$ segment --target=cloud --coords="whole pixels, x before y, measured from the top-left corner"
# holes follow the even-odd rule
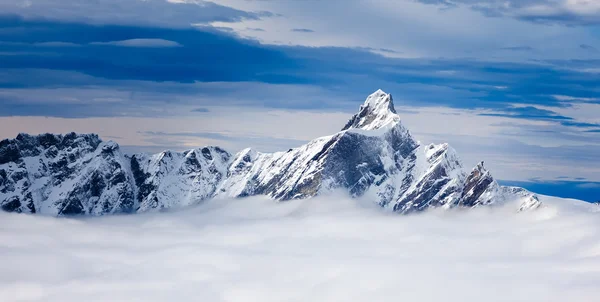
[[[490,116],[507,117],[511,118],[532,120],[553,121],[559,122],[561,125],[565,126],[583,128],[600,128],[600,124],[594,123],[578,122],[571,117],[560,115],[553,111],[544,109],[540,109],[532,106],[527,106],[525,107],[511,107],[500,109],[501,113],[479,113],[483,116]]]
[[[580,47],[582,49],[593,52],[598,52],[598,49],[596,47],[586,44],[581,44]]]
[[[189,1],[155,0],[114,0],[92,1],[76,1],[75,5],[73,1],[49,0],[23,1],[29,5],[15,5],[15,1],[9,0],[0,0],[0,10],[4,14],[12,14],[31,19],[40,19],[98,24],[116,24],[179,27],[188,27],[192,24],[205,24],[216,21],[225,22],[238,22],[244,20],[257,20],[264,17],[272,17],[271,13],[263,11],[251,12],[236,9],[208,1],[199,0]]]
[[[313,33],[314,31],[314,30],[303,28],[295,28],[290,30],[293,32],[309,33]]]
[[[201,113],[205,113],[210,112],[210,110],[206,108],[196,108],[191,110],[192,112]]]
[[[580,102],[595,102],[600,101],[600,98],[586,97],[581,97],[562,95],[553,95],[551,96],[557,100],[565,102],[571,101]]]
[[[415,0],[422,3],[437,5],[447,8],[453,8],[461,6],[465,6],[493,17],[510,17],[530,22],[560,24],[572,26],[575,25],[593,25],[600,24],[600,5],[597,1],[547,0],[446,0]]]
[[[402,216],[385,214],[365,200],[354,200],[339,194],[312,199],[276,203],[263,197],[209,201],[197,206],[160,213],[93,218],[57,218],[0,212],[0,237],[12,239],[2,243],[3,272],[0,276],[0,294],[5,301],[74,301],[139,300],[148,301],[185,300],[200,296],[209,301],[289,301],[293,300],[312,301],[342,300],[347,301],[398,301],[397,291],[408,301],[491,302],[527,300],[532,302],[593,301],[600,293],[594,278],[600,268],[598,217],[590,205],[575,206],[570,202],[549,201],[550,207],[517,215],[511,208],[480,208],[467,211],[433,211],[422,215]]]
[[[564,120],[569,120],[572,118],[568,117],[559,115],[551,110],[541,109],[531,106],[526,106],[524,107],[509,107],[501,109],[501,113],[482,113],[479,115],[486,116],[495,116],[525,119],[555,120],[563,121]]]
[[[248,11],[262,9],[285,16],[284,18],[266,18],[259,20],[246,20],[233,24],[213,22],[212,26],[229,26],[240,36],[255,39],[265,44],[286,45],[301,45],[311,47],[325,47],[372,48],[372,52],[391,57],[414,58],[474,58],[491,61],[523,62],[550,59],[580,59],[597,58],[598,54],[582,51],[578,46],[583,41],[590,45],[595,45],[598,38],[592,27],[578,26],[549,26],[548,22],[543,23],[539,21],[523,22],[525,17],[516,13],[546,5],[541,1],[494,1],[490,0],[436,1],[419,1],[407,0],[395,1],[381,0],[363,1],[349,0],[344,2],[344,10],[340,11],[336,3],[325,2],[313,3],[309,1],[238,1],[218,0],[224,4]],[[315,32],[303,35],[293,35],[281,28],[308,28]],[[531,46],[535,51],[503,49],[501,47],[520,47]],[[246,31],[247,27],[258,27],[267,30],[263,32]],[[581,5],[581,14],[584,18],[591,10]],[[377,52],[380,48],[391,49],[396,53]]]
[[[54,41],[50,41],[48,42],[35,43],[32,45],[36,46],[47,47],[76,47],[81,46],[81,45],[74,43],[66,42]]]
[[[503,50],[516,51],[530,51],[535,50],[532,47],[528,46],[513,46],[511,47],[504,47],[500,48]]]
[[[600,128],[600,124],[596,123],[581,122],[571,121],[564,121],[560,123],[565,126],[583,128]]]
[[[384,48],[379,48],[378,50],[382,52],[391,53],[401,53],[392,49]]]
[[[157,47],[181,47],[184,46],[176,42],[163,39],[130,39],[126,40],[117,41],[101,42],[93,42],[89,44],[96,45],[107,45],[127,47],[148,47],[152,48]]]
[[[188,132],[172,133],[160,132],[150,131],[140,132],[140,133],[147,136],[161,136],[184,137],[194,137],[207,138],[221,140],[233,140],[236,139],[230,136],[219,133],[211,132]]]
[[[478,114],[484,116],[506,117],[510,118],[531,120],[550,121],[556,122],[568,127],[587,128],[600,128],[600,124],[588,122],[578,121],[572,117],[561,115],[554,111],[546,109],[542,109],[532,106],[513,106],[499,109],[494,109],[495,112],[490,113],[488,112]]]
[[[443,106],[457,108],[497,110],[489,113],[520,117],[514,112],[498,112],[510,105],[561,107],[577,102],[594,102],[593,95],[598,95],[599,74],[588,74],[573,70],[581,66],[600,67],[600,61],[589,60],[571,61],[543,61],[523,63],[482,61],[475,59],[407,59],[383,57],[370,51],[391,52],[391,49],[365,49],[330,47],[272,46],[218,32],[150,27],[110,25],[99,26],[77,23],[62,23],[16,18],[0,18],[7,31],[0,32],[0,52],[12,52],[10,60],[0,60],[0,97],[6,105],[0,115],[36,115],[73,117],[119,115],[143,115],[154,116],[174,111],[165,108],[164,103],[184,106],[192,103],[195,94],[208,101],[217,94],[224,105],[248,104],[273,108],[328,110],[335,109],[350,112],[357,102],[377,88],[382,88],[395,94],[412,106]],[[164,45],[183,45],[179,47],[108,47],[91,43],[113,43],[126,40],[132,45]],[[40,47],[36,44],[59,40],[80,47]],[[529,116],[543,114],[540,118],[558,120],[572,115],[529,112]],[[107,98],[121,100],[119,105],[106,108],[98,101]],[[65,108],[61,107],[67,98],[80,100]],[[582,121],[573,118],[568,125],[583,126]],[[211,87],[198,83],[215,83]],[[287,94],[282,88],[293,89]],[[46,28],[41,34],[39,27]],[[247,92],[237,88],[243,86]]]
[[[170,146],[190,146],[186,143],[188,138],[196,138],[207,139],[209,145],[226,146],[238,145],[230,150],[230,152],[236,152],[242,149],[250,147],[265,152],[278,152],[292,147],[296,147],[304,144],[308,141],[285,138],[279,138],[271,136],[257,135],[236,135],[231,133],[219,132],[173,132],[151,131],[138,132],[145,137],[145,140],[156,145]],[[166,149],[173,149],[173,147],[169,147]]]
[[[7,29],[0,32],[0,40],[13,43],[0,45],[0,51],[17,52],[10,60],[3,60],[0,68],[67,70],[73,70],[104,78],[186,82],[203,81],[214,81],[257,80],[270,74],[260,73],[269,65],[272,72],[281,67],[292,64],[291,60],[285,57],[281,51],[260,46],[253,41],[243,41],[221,33],[202,31],[190,28],[184,29],[171,29],[167,28],[111,25],[98,26],[78,23],[60,23],[44,21],[30,21],[0,17],[0,23]],[[82,45],[81,47],[66,47],[40,48],[33,43],[60,41]],[[132,47],[106,47],[106,45],[130,46]],[[280,80],[271,74],[271,81]],[[36,29],[40,27],[46,28],[43,32]],[[224,69],[235,68],[236,72]],[[227,58],[227,63],[222,62],[223,58]]]

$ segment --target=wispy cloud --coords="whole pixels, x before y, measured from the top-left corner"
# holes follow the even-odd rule
[[[0,11],[4,14],[13,14],[32,19],[39,18],[48,20],[71,21],[99,24],[99,23],[180,27],[188,27],[192,24],[207,24],[214,21],[227,22],[238,22],[242,20],[257,20],[264,17],[270,17],[274,14],[264,11],[250,12],[203,0],[185,1],[150,0],[141,1],[133,0],[78,1],[76,6],[72,1],[54,0],[39,0],[35,1],[23,1],[24,5],[16,5],[14,1],[0,1]]]
[[[582,49],[593,52],[598,52],[598,49],[596,47],[586,44],[581,44],[580,47]]]
[[[553,98],[560,101],[568,101],[587,102],[593,102],[600,101],[600,98],[590,97],[581,97],[562,95],[552,95]]]
[[[263,151],[281,151],[291,147],[298,147],[307,141],[287,138],[279,138],[271,136],[255,135],[235,135],[230,133],[220,132],[174,132],[152,131],[142,131],[138,133],[146,137],[145,140],[156,145],[190,146],[187,139],[194,138],[205,139],[207,144],[213,145],[226,146],[240,146],[229,150],[231,152],[236,152],[243,148],[251,147]],[[198,147],[199,145],[193,146]]]
[[[309,33],[313,33],[314,31],[314,30],[303,28],[295,28],[290,30],[293,32]]]
[[[526,21],[537,23],[545,23],[571,25],[591,25],[600,24],[600,3],[593,1],[580,1],[558,0],[551,1],[543,0],[415,0],[422,3],[438,5],[448,9],[463,6],[483,13],[488,16],[495,17],[510,17]]]
[[[221,140],[233,140],[237,138],[225,134],[213,132],[172,132],[150,131],[144,131],[139,133],[147,136],[151,136],[184,137],[194,137],[207,138]]]
[[[93,42],[89,44],[96,45],[109,45],[127,47],[147,47],[151,48],[156,47],[180,47],[184,46],[177,42],[163,39],[130,39],[126,40],[117,41],[101,42]]]
[[[528,46],[513,46],[509,47],[505,47],[499,48],[503,50],[516,51],[530,51],[535,50],[532,47]]]
[[[500,112],[492,113],[480,113],[480,115],[485,116],[494,116],[515,118],[522,119],[529,119],[536,120],[534,119],[549,120],[559,120],[557,121],[571,120],[572,118],[560,115],[553,111],[544,109],[540,109],[536,107],[530,106],[526,106],[522,107],[507,107],[502,109],[496,110]]]

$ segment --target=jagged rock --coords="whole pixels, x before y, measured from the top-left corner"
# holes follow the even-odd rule
[[[521,188],[500,187],[481,162],[467,175],[456,152],[447,144],[422,146],[403,125],[394,107],[392,95],[379,90],[369,96],[359,110],[337,134],[316,139],[300,147],[277,153],[261,153],[251,149],[244,150],[233,156],[219,147],[208,147],[180,152],[165,151],[155,155],[137,154],[127,157],[122,154],[117,143],[103,142],[94,134],[36,135],[19,134],[16,139],[0,141],[0,207],[5,211],[54,215],[99,215],[150,211],[190,205],[211,198],[238,197],[265,195],[280,201],[307,198],[335,190],[347,190],[351,196],[369,198],[384,208],[401,213],[409,213],[435,207],[476,207],[514,200],[520,205],[519,210],[533,209],[540,206],[540,201],[535,195]]]
[[[150,156],[143,154],[137,154],[131,157],[131,165],[133,177],[138,188],[137,200],[139,204],[138,212],[150,211],[156,209],[164,209],[179,206],[190,205],[212,197],[217,187],[226,176],[226,170],[232,155],[217,147],[206,147],[204,148],[191,150],[180,153],[169,151]]]
[[[472,207],[482,205],[486,205],[493,202],[495,197],[498,195],[499,186],[487,169],[484,168],[484,163],[480,162],[472,171],[465,183],[461,198],[459,205],[465,207]]]
[[[56,135],[46,134],[35,136],[20,133],[15,140],[3,140],[0,144],[4,149],[19,150],[11,159],[0,165],[0,204],[4,210],[28,213],[39,213],[53,215],[102,215],[112,213],[133,213],[137,207],[134,199],[135,189],[129,179],[129,168],[124,157],[119,150],[119,146],[113,142],[102,142],[97,135],[71,133],[66,135]]]

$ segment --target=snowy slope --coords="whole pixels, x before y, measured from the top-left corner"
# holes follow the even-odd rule
[[[231,154],[217,147],[206,147],[199,149],[189,150],[182,153],[167,151],[150,156],[143,154],[136,154],[131,157],[131,168],[138,191],[136,196],[139,203],[138,212],[169,208],[194,204],[213,196],[217,186],[225,177]]]
[[[32,136],[21,134],[16,139],[0,141],[0,204],[4,210],[55,215],[81,214],[96,215],[152,211],[190,205],[209,199],[264,195],[276,200],[304,199],[338,190],[346,191],[353,197],[364,197],[386,209],[401,213],[408,213],[432,208],[475,207],[513,202],[519,206],[514,210],[525,210],[540,207],[541,201],[537,196],[523,189],[499,186],[482,162],[470,171],[465,169],[454,149],[447,144],[421,146],[402,124],[400,116],[396,113],[391,95],[379,90],[369,96],[359,110],[338,133],[316,139],[300,147],[277,153],[262,153],[248,148],[234,155],[216,147],[208,147],[180,152],[165,151],[155,155],[137,154],[130,157],[123,156],[115,142],[103,142],[95,135],[78,135],[73,133],[63,136],[50,135]]]
[[[9,211],[55,215],[85,214],[96,215],[130,212],[138,207],[134,199],[134,189],[126,160],[115,142],[102,142],[97,135],[79,135],[71,133],[66,135],[54,135],[48,134],[37,136],[21,134],[15,139],[0,142],[0,202],[2,209]]]

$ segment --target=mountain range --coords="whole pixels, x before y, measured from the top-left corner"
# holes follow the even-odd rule
[[[379,90],[369,96],[341,130],[333,135],[317,138],[299,147],[276,153],[264,153],[251,149],[245,149],[235,154],[218,147],[205,147],[180,152],[166,151],[156,154],[125,155],[114,141],[101,141],[98,135],[69,133],[65,135],[44,134],[35,136],[26,134],[0,141],[0,206],[4,211],[58,216],[69,215],[100,215],[154,211],[197,204],[207,199],[220,198],[237,198],[259,195],[265,195],[277,201],[308,198],[338,190],[346,191],[350,196],[368,199],[385,209],[403,214],[422,211],[431,208],[467,208],[512,203],[517,211],[529,210],[542,206],[539,196],[522,188],[500,186],[482,162],[471,169],[465,169],[455,150],[447,144],[424,145],[414,139],[395,110],[392,95]]]

